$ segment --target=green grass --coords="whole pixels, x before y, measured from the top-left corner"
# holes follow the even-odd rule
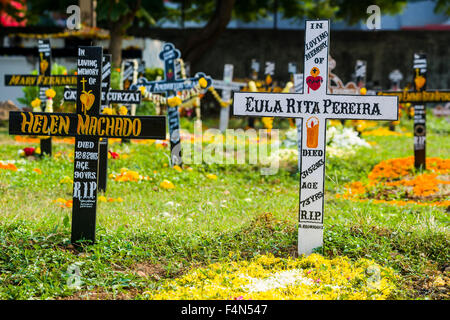
[[[95,245],[76,249],[70,243],[71,209],[57,207],[52,201],[58,198],[71,199],[71,185],[58,183],[65,176],[73,177],[73,164],[64,158],[30,161],[17,165],[25,171],[12,172],[0,169],[0,299],[32,299],[84,298],[87,293],[97,292],[98,298],[140,298],[142,293],[155,287],[166,278],[176,277],[194,267],[228,259],[231,252],[239,252],[241,257],[248,258],[258,254],[270,252],[278,256],[295,256],[297,247],[298,192],[299,187],[298,174],[281,171],[272,176],[261,176],[258,167],[248,165],[240,166],[192,166],[195,170],[178,172],[168,167],[168,149],[158,149],[154,145],[134,144],[114,144],[110,147],[119,154],[130,153],[129,159],[109,160],[109,172],[117,172],[124,167],[152,177],[151,181],[133,182],[117,182],[109,179],[106,197],[122,197],[125,202],[99,202],[97,213],[97,241]],[[346,255],[352,259],[364,257],[392,267],[400,276],[399,287],[391,298],[448,298],[448,290],[420,285],[441,271],[449,262],[448,212],[443,208],[412,206],[399,207],[382,204],[358,203],[335,199],[334,194],[342,191],[347,182],[364,179],[375,164],[384,159],[413,155],[412,145],[413,137],[371,137],[366,139],[377,143],[370,151],[360,152],[348,161],[335,159],[327,162],[324,243],[324,256]],[[447,131],[428,132],[427,156],[450,158],[450,143]],[[18,150],[31,145],[15,143],[3,127],[0,131],[0,160],[19,159]],[[76,264],[80,268],[82,283],[80,290],[67,287],[68,269]],[[158,184],[165,179],[172,181],[177,189],[167,190],[160,189]],[[54,152],[74,150],[72,144],[54,144]],[[217,174],[219,180],[211,180],[205,177],[209,173]],[[32,172],[33,167],[41,169],[42,175]]]

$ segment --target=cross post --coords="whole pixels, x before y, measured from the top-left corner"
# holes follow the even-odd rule
[[[180,51],[171,43],[165,43],[158,57],[164,62],[164,80],[148,81],[146,78],[142,77],[138,79],[137,83],[131,85],[129,90],[136,90],[143,85],[148,93],[164,93],[166,97],[175,96],[178,91],[189,90],[195,87],[199,80],[203,77],[207,82],[206,90],[212,83],[211,78],[202,73],[198,73],[192,78],[181,79],[177,77],[175,66],[176,60],[181,57]],[[168,115],[171,155],[171,165],[173,166],[177,165],[181,167],[182,163],[179,114],[177,106],[173,107],[168,106]]]
[[[73,194],[72,221],[72,231],[71,240],[73,244],[86,239],[90,244],[95,242],[96,209],[97,199],[99,139],[111,137],[118,138],[151,139],[164,139],[166,129],[165,116],[148,116],[144,117],[124,116],[100,115],[102,71],[102,47],[78,47],[78,60],[76,113],[54,113],[10,111],[9,120],[9,134],[16,135],[61,136],[75,136]]]
[[[327,119],[342,119],[397,120],[398,114],[398,98],[360,95],[332,95],[327,93],[328,77],[329,20],[307,20],[305,30],[304,81],[304,93],[261,93],[235,92],[233,100],[233,114],[239,116],[301,118],[301,156],[298,247],[299,254],[310,254],[323,246],[324,199],[326,123]]]

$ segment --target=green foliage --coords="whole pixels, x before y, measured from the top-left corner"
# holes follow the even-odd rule
[[[155,103],[148,101],[143,101],[136,109],[136,115],[143,116],[151,115],[155,115],[156,113]]]
[[[164,75],[164,73],[163,69],[159,68],[146,68],[145,71],[145,78],[146,76],[147,80],[152,81],[156,80],[158,76],[161,77],[165,76]]]
[[[190,165],[194,170],[178,172],[168,166],[169,148],[160,148],[152,144],[122,144],[110,142],[109,149],[120,154],[130,154],[129,158],[110,159],[108,165],[109,174],[125,167],[151,177],[149,181],[133,182],[119,182],[109,179],[106,197],[122,197],[124,202],[99,202],[97,214],[97,244],[77,250],[70,245],[70,209],[60,207],[52,201],[58,198],[71,199],[73,185],[60,183],[61,178],[73,175],[73,164],[67,157],[74,145],[54,143],[54,156],[60,151],[64,156],[16,164],[22,171],[0,170],[0,284],[0,299],[54,299],[60,297],[82,298],[88,293],[101,292],[99,298],[141,298],[142,293],[158,286],[162,280],[179,276],[192,268],[228,259],[231,253],[245,259],[269,252],[280,257],[294,256],[297,249],[298,200],[298,175],[281,170],[274,176],[261,176],[258,168],[252,165]],[[334,194],[342,192],[344,183],[363,179],[376,163],[382,160],[412,154],[413,138],[402,136],[366,137],[377,144],[371,149],[365,149],[346,161],[333,158],[327,161],[324,241],[323,254],[328,257],[344,255],[352,259],[369,258],[382,265],[393,267],[402,278],[396,298],[436,298],[435,293],[425,286],[420,290],[411,290],[409,282],[416,278],[415,286],[430,278],[430,272],[438,272],[449,262],[450,250],[448,230],[448,215],[443,208],[423,207],[412,205],[401,207],[384,204],[360,203],[335,199]],[[427,156],[450,157],[450,142],[446,135],[429,130],[427,138]],[[3,159],[19,160],[18,151],[29,145],[14,142],[5,129],[0,129],[0,153]],[[79,266],[82,281],[80,289],[69,287],[70,267]],[[165,179],[171,180],[177,188],[163,191],[158,185]],[[182,129],[193,130],[192,121],[182,118]],[[217,174],[218,180],[211,180],[205,177],[209,173]],[[210,121],[204,125],[215,128],[217,123]],[[36,174],[32,168],[41,168],[43,175]],[[427,124],[437,120],[429,115]],[[401,123],[412,129],[412,123]]]
[[[111,68],[111,72],[110,85],[111,89],[119,90],[120,88],[120,84],[121,74],[119,69],[115,68]]]
[[[116,1],[106,0],[97,1],[97,17],[100,26],[108,26],[115,23],[128,22],[123,26],[124,30],[132,24],[135,17],[140,26],[146,26],[153,25],[167,14],[167,11],[162,0],[148,0],[144,1],[132,0],[120,0]],[[136,7],[136,12],[134,17],[133,15],[131,21],[127,22],[126,19],[129,15],[132,15]]]

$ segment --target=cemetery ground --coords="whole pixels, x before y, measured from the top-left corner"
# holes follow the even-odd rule
[[[75,247],[70,243],[70,232],[73,165],[73,143],[53,142],[53,157],[40,160],[25,159],[19,155],[21,149],[40,145],[32,140],[16,141],[3,126],[0,130],[0,160],[17,160],[10,168],[0,169],[0,299],[159,299],[182,298],[178,285],[211,277],[212,270],[218,274],[226,274],[228,269],[250,271],[254,267],[264,274],[257,264],[280,271],[284,266],[296,264],[297,252],[299,173],[282,166],[276,175],[262,176],[257,165],[190,165],[174,169],[168,164],[169,146],[150,142],[121,144],[110,140],[110,150],[115,152],[108,162],[108,188],[106,194],[99,194],[97,216],[97,243],[91,246]],[[343,197],[349,184],[367,180],[368,175],[380,161],[413,156],[412,120],[402,120],[403,133],[385,135],[387,124],[378,124],[380,135],[362,135],[372,148],[357,149],[354,155],[347,157],[327,157],[326,172],[323,258],[314,254],[296,266],[313,273],[341,264],[359,274],[350,288],[363,288],[374,274],[360,266],[374,264],[382,268],[381,276],[392,288],[381,294],[363,295],[359,298],[416,299],[450,299],[450,252],[448,226],[448,206],[426,206],[409,203],[381,201],[353,201]],[[450,158],[449,124],[430,115],[427,115],[427,156],[445,159]],[[192,289],[192,295],[183,298],[202,298],[256,299],[262,297],[258,292],[223,296],[214,291],[197,296],[201,290]],[[231,119],[231,127],[244,127],[244,120]],[[274,127],[288,128],[287,121],[275,120]],[[192,123],[182,118],[182,128],[192,130]],[[334,298],[325,288],[319,298]],[[327,281],[325,270],[316,282]],[[217,123],[206,121],[204,127],[217,127]],[[358,298],[348,293],[337,298]],[[448,201],[448,192],[439,201]],[[286,294],[286,298],[306,297]]]

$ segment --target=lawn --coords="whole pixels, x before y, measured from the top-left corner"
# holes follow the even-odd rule
[[[268,253],[281,258],[296,258],[299,179],[298,173],[282,169],[275,175],[263,176],[256,165],[189,165],[193,169],[174,170],[168,163],[169,148],[153,143],[110,144],[110,150],[119,153],[120,159],[109,159],[109,173],[120,174],[122,167],[134,171],[147,178],[137,181],[116,181],[111,177],[108,181],[108,189],[97,208],[97,243],[91,246],[75,247],[70,244],[71,208],[62,200],[71,200],[72,184],[60,180],[73,177],[72,144],[58,142],[53,144],[53,158],[16,162],[17,171],[0,170],[0,299],[144,299],[161,284],[213,263],[246,260]],[[323,257],[347,256],[352,262],[364,258],[393,269],[396,275],[396,287],[389,295],[389,299],[449,299],[450,259],[448,208],[416,205],[397,206],[385,203],[357,202],[336,198],[336,194],[343,193],[346,184],[364,179],[376,164],[383,160],[413,155],[413,136],[371,136],[363,137],[374,146],[344,160],[335,157],[327,162]],[[450,158],[450,141],[445,123],[430,116],[427,146],[427,157]],[[16,142],[4,126],[0,131],[0,160],[20,160],[19,150],[38,143]],[[79,275],[82,281],[76,286],[68,285],[70,278]],[[176,188],[166,189],[160,186],[165,179],[171,181]],[[411,131],[412,123],[407,121],[401,125]],[[217,127],[217,122],[207,121],[203,125]],[[192,129],[191,125],[183,119],[183,127]],[[234,127],[242,122],[232,121]]]

